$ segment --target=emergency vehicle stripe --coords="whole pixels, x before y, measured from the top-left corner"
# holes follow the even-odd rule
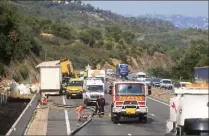
[[[174,107],[174,109],[177,114],[177,111],[175,103],[173,102],[171,106],[173,109]]]

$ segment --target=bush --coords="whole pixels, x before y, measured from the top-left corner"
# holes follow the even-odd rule
[[[5,68],[3,63],[0,63],[0,76],[3,76],[5,73]]]
[[[21,65],[19,69],[19,72],[23,79],[26,80],[28,78],[29,74],[27,67],[25,65]]]
[[[13,74],[13,78],[18,84],[22,79],[20,73],[17,73]]]

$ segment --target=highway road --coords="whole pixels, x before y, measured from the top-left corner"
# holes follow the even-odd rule
[[[149,110],[148,119],[148,123],[146,124],[141,124],[134,119],[130,120],[131,119],[121,119],[120,123],[116,124],[113,124],[110,119],[110,117],[98,118],[100,117],[94,117],[91,123],[90,123],[79,131],[76,135],[164,135],[165,133],[166,126],[165,125],[166,121],[169,117],[169,106],[149,98],[147,98],[147,103]],[[64,135],[68,134],[73,130],[76,128],[77,123],[77,119],[75,109],[69,110],[62,110],[50,109],[48,117],[48,122],[47,135]],[[83,103],[82,99],[68,99],[67,100],[65,96],[53,96],[51,97],[53,101],[53,102],[57,103],[75,105],[81,104]],[[110,105],[105,106],[105,111],[108,113],[106,114],[110,113]],[[110,95],[106,93],[106,99],[109,104],[110,102]]]

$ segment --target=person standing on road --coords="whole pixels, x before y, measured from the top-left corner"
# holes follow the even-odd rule
[[[78,121],[81,121],[81,118],[83,114],[83,111],[86,106],[86,104],[82,105],[76,108],[76,112],[78,117]]]
[[[105,98],[101,95],[100,95],[96,102],[96,112],[95,110],[96,113],[99,112],[99,115],[104,115],[104,110],[105,102]]]

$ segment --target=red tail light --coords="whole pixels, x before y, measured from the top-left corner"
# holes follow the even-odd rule
[[[139,106],[141,107],[145,107],[145,101],[143,102],[138,102]]]
[[[122,107],[123,103],[124,102],[116,102],[116,107]]]

